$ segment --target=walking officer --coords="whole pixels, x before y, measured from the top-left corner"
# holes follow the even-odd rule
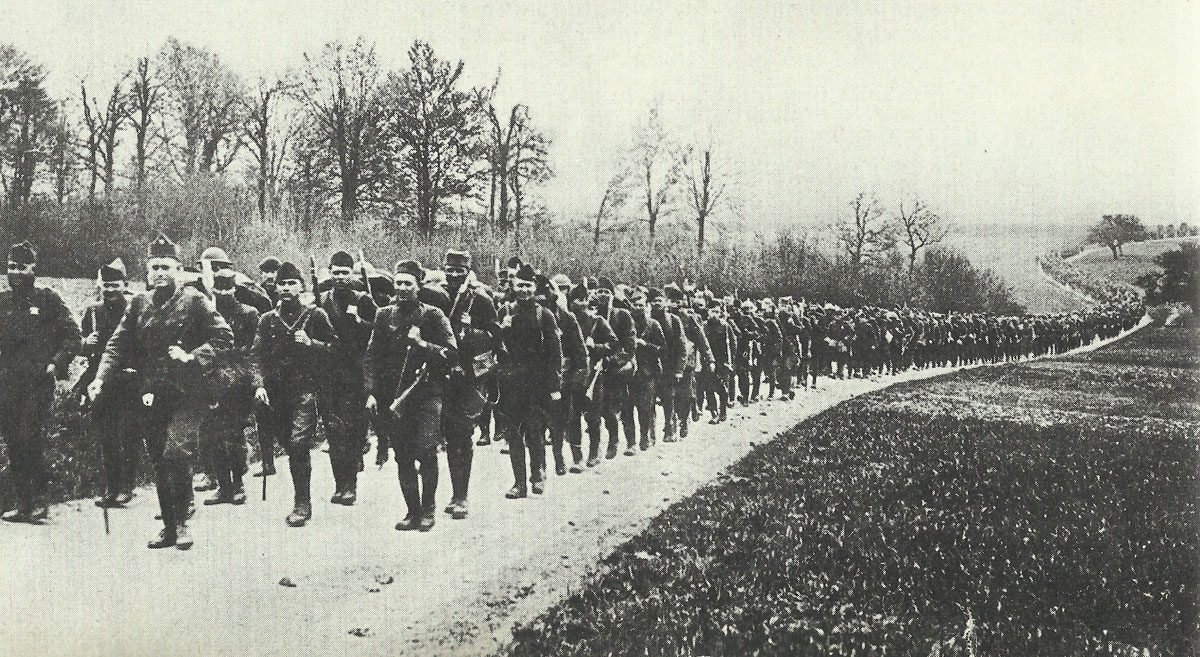
[[[103,393],[107,382],[127,367],[137,371],[145,421],[144,428],[148,453],[154,468],[157,492],[164,529],[147,546],[154,549],[174,546],[185,551],[194,543],[187,529],[188,509],[191,498],[191,473],[201,419],[206,410],[203,397],[193,392],[208,372],[218,351],[229,349],[233,342],[232,330],[213,305],[199,290],[181,283],[182,269],[177,246],[161,233],[149,246],[147,264],[149,291],[134,297],[106,348],[94,380],[87,387],[93,402]]]

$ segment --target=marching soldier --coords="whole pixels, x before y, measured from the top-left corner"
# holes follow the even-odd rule
[[[634,426],[635,412],[640,432],[638,446],[643,451],[648,450],[651,444],[656,441],[654,426],[657,384],[662,374],[662,358],[666,345],[666,341],[661,324],[651,316],[646,293],[634,287],[628,294],[627,298],[635,324],[635,339],[637,368],[631,379],[628,398],[622,411],[622,417],[627,444],[625,456],[636,455]]]
[[[670,310],[670,303],[662,290],[651,287],[647,293],[647,301],[652,305],[651,316],[659,325],[664,337],[663,347],[659,354],[660,377],[656,389],[659,401],[663,409],[663,430],[664,442],[674,442],[678,422],[677,417],[676,392],[682,387],[690,389],[691,381],[684,379],[693,375],[690,369],[690,358],[693,353],[692,346],[685,334],[682,320]],[[687,406],[681,409],[682,421],[686,427],[687,418],[690,414],[690,394],[683,396],[687,400]]]
[[[106,383],[125,368],[135,369],[140,378],[139,390],[146,422],[144,427],[148,452],[154,466],[156,486],[164,529],[147,546],[152,549],[173,547],[186,551],[194,542],[187,529],[188,509],[191,496],[191,466],[194,458],[200,421],[204,412],[203,396],[194,394],[194,389],[201,384],[217,352],[232,347],[232,330],[209,300],[196,289],[181,283],[182,267],[176,246],[161,232],[148,248],[147,271],[151,290],[134,297],[108,344],[94,379],[88,386],[89,395],[94,402],[105,391]]]
[[[591,302],[598,316],[604,319],[616,339],[604,345],[597,345],[596,355],[605,360],[600,375],[604,391],[601,411],[608,434],[607,459],[615,458],[619,450],[620,438],[619,433],[620,425],[618,419],[629,398],[631,381],[636,371],[636,330],[632,315],[614,300],[614,285],[607,277],[600,277]],[[635,444],[636,435],[627,435],[627,443],[631,446]]]
[[[570,290],[570,281],[563,274],[555,275],[554,283],[539,276],[537,297],[539,302],[554,314],[562,344],[563,393],[558,401],[549,401],[549,429],[556,474],[561,476],[567,472],[563,451],[564,441],[570,445],[573,461],[573,471],[582,472],[583,459],[579,418],[573,411],[572,403],[586,391],[589,365],[587,348],[576,317],[566,306],[566,296]]]
[[[201,425],[200,442],[209,473],[216,479],[217,493],[204,501],[204,505],[231,504],[240,505],[246,502],[243,481],[247,464],[247,449],[245,432],[250,423],[254,405],[255,364],[251,352],[259,320],[259,313],[254,307],[237,301],[233,269],[221,269],[213,275],[215,307],[233,331],[233,349],[218,353],[210,387],[214,393],[209,403],[209,413],[205,414]]]
[[[704,329],[714,360],[713,376],[708,377],[707,394],[707,405],[711,416],[709,424],[715,424],[726,421],[730,397],[730,380],[733,374],[733,359],[737,349],[736,337],[728,321],[724,318],[720,301],[715,299],[709,302]]]
[[[394,527],[398,530],[430,531],[435,523],[435,498],[438,481],[438,447],[441,441],[442,404],[449,369],[457,360],[455,339],[448,320],[441,310],[418,300],[421,272],[410,263],[399,263],[393,277],[396,294],[394,302],[377,313],[364,364],[366,410],[374,416],[378,439],[376,464],[381,465],[387,461],[389,450],[395,453],[400,488],[407,507],[407,515]]]
[[[259,284],[271,302],[270,308],[274,308],[278,300],[278,294],[275,285],[276,275],[282,262],[275,256],[269,256],[260,261],[258,267],[260,274],[260,279]]]
[[[535,301],[536,274],[530,265],[522,264],[510,280],[516,304],[502,323],[505,353],[500,370],[500,403],[496,413],[504,419],[498,424],[506,434],[515,483],[505,496],[510,499],[525,498],[530,490],[535,494],[543,494],[545,483],[545,442],[548,414],[547,403],[561,400],[562,376],[562,349],[558,328],[553,314]],[[527,471],[526,460],[527,450],[529,459]],[[531,486],[526,486],[526,475]]]
[[[132,501],[139,453],[143,449],[137,419],[139,404],[132,375],[123,372],[110,380],[104,399],[93,404],[85,421],[90,422],[100,440],[105,480],[105,491],[95,503],[102,507],[120,507]],[[100,268],[97,277],[101,300],[88,306],[84,312],[82,320],[83,347],[82,352],[88,361],[87,368],[76,385],[75,392],[86,400],[86,389],[95,376],[106,346],[127,308],[130,296],[127,289],[125,264],[119,258]]]
[[[235,296],[238,302],[253,307],[260,313],[265,313],[273,308],[273,303],[270,297],[262,288],[244,275],[235,275],[234,281],[235,285]],[[205,249],[197,265],[202,273],[205,269],[206,265],[213,274],[226,270],[233,272],[233,264],[225,250],[215,246]]]
[[[471,255],[467,251],[448,250],[442,260],[446,279],[446,292],[449,296],[448,320],[457,345],[457,362],[452,364],[442,412],[442,428],[446,443],[446,452],[452,490],[451,502],[446,510],[455,520],[467,517],[467,501],[473,458],[473,436],[477,418],[482,411],[487,396],[482,383],[494,375],[498,356],[503,347],[497,312],[492,299],[474,279]]]
[[[312,516],[311,493],[311,451],[316,439],[318,378],[327,372],[337,337],[324,310],[302,302],[299,297],[305,288],[304,277],[294,263],[282,262],[276,277],[276,287],[280,298],[277,308],[261,316],[253,348],[258,367],[255,396],[257,403],[267,408],[265,425],[260,424],[259,431],[270,432],[274,441],[283,445],[287,453],[294,491],[294,509],[284,520],[291,527],[303,527]]]
[[[0,437],[7,443],[17,502],[16,508],[2,516],[5,521],[37,523],[48,516],[43,497],[46,481],[43,453],[46,425],[49,420],[56,380],[66,379],[70,365],[81,346],[79,326],[55,290],[35,286],[37,254],[28,241],[12,246],[9,252],[7,274],[10,290],[0,292],[0,317],[6,318],[0,325]]]
[[[329,446],[330,462],[335,482],[335,490],[330,502],[350,507],[357,501],[357,478],[362,466],[362,447],[367,439],[368,422],[366,417],[363,363],[377,309],[370,293],[355,289],[354,259],[345,251],[339,251],[330,256],[329,268],[332,284],[330,289],[320,295],[319,305],[329,319],[337,338],[329,364],[320,383],[319,409],[324,419]]]
[[[682,376],[677,378],[674,393],[675,414],[678,420],[678,439],[688,438],[688,422],[694,410],[695,398],[698,392],[698,376],[712,371],[714,367],[712,352],[699,317],[685,306],[685,294],[679,287],[673,284],[669,284],[663,288],[670,310],[681,322],[686,343],[690,346]],[[664,442],[674,442],[676,437],[669,435],[664,437]]]

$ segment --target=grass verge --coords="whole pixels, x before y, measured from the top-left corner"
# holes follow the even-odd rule
[[[1200,347],[1194,328],[1146,329],[1128,340],[1074,359],[978,369],[926,382],[907,383],[845,403],[799,424],[787,435],[754,450],[722,479],[662,513],[647,530],[610,556],[586,586],[528,625],[515,628],[510,655],[978,654],[982,655],[1137,654],[1191,655],[1200,647],[1196,633],[1200,538],[1197,498],[1200,449],[1195,363],[1184,356]],[[1162,364],[1146,365],[1147,352],[1174,354]]]

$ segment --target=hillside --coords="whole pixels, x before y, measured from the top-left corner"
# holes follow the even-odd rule
[[[946,244],[961,251],[978,267],[991,269],[1011,286],[1016,299],[1034,313],[1048,313],[1077,310],[1080,306],[1079,298],[1048,281],[1041,273],[1037,263],[1039,257],[1054,249],[1077,244],[1083,236],[1084,229],[1072,224],[985,223],[981,225],[963,226],[948,236]]]

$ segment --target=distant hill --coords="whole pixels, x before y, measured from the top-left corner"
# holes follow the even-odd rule
[[[1075,224],[988,223],[980,225],[965,226],[959,223],[957,230],[948,236],[946,244],[963,252],[976,266],[989,268],[1004,279],[1012,288],[1016,299],[1034,313],[1070,311],[1082,307],[1079,298],[1066,292],[1052,283],[1042,274],[1037,262],[1038,257],[1056,249],[1078,245],[1086,233],[1085,227]]]

